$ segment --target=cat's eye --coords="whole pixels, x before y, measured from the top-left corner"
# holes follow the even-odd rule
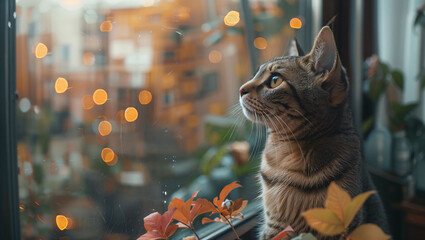
[[[270,88],[274,88],[278,86],[283,82],[283,78],[282,77],[278,75],[275,75],[271,77],[270,82],[269,84]]]

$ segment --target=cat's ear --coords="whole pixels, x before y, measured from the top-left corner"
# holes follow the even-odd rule
[[[328,26],[324,26],[321,30],[315,40],[313,47],[310,52],[305,58],[309,65],[311,70],[317,75],[323,75],[319,79],[323,88],[329,92],[330,96],[330,101],[332,105],[337,105],[343,101],[348,87],[348,83],[341,73],[342,69],[340,60],[332,31]]]
[[[300,45],[299,44],[296,38],[293,38],[290,43],[288,47],[285,52],[284,56],[304,56],[304,52]]]

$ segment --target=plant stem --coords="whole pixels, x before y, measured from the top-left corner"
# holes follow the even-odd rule
[[[196,236],[198,240],[201,240],[197,233],[196,232],[193,226],[192,225],[188,225],[182,222],[179,223],[181,223],[190,229]]]
[[[226,216],[222,215],[220,215],[224,217],[231,227],[237,239],[240,240],[239,236],[236,231],[232,223],[231,222]]]
[[[198,240],[200,240],[200,238],[196,232],[193,227],[189,229],[193,230],[192,231],[196,236]]]

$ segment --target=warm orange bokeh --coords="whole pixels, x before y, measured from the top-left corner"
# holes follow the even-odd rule
[[[98,130],[100,135],[102,136],[106,136],[110,134],[112,130],[112,126],[111,123],[105,120],[99,123]]]
[[[148,104],[150,103],[152,99],[152,95],[150,91],[146,90],[142,90],[139,94],[139,102],[144,105]]]
[[[224,16],[224,21],[225,25],[230,26],[235,26],[240,20],[240,16],[239,12],[235,11],[229,11],[225,17]]]
[[[65,92],[68,88],[68,81],[64,78],[60,77],[56,79],[55,84],[55,89],[56,93],[59,93],[60,94]]]
[[[114,154],[114,156],[112,160],[112,161],[107,162],[105,163],[109,166],[113,166],[118,162],[118,158],[116,154]]]
[[[291,28],[298,29],[300,29],[302,26],[302,21],[298,18],[293,18],[290,20],[290,24]]]
[[[138,113],[137,109],[136,109],[133,107],[129,107],[125,110],[124,114],[125,118],[128,122],[134,122],[138,117]]]
[[[97,89],[93,94],[93,100],[95,104],[100,105],[104,104],[107,100],[108,95],[106,91],[102,89]]]
[[[108,20],[103,22],[102,23],[100,26],[100,31],[105,32],[110,32],[112,29],[112,22]]]
[[[102,160],[106,163],[110,162],[114,160],[115,154],[113,150],[109,148],[104,148],[103,150],[102,148],[101,154]]]
[[[35,50],[35,54],[36,58],[42,58],[46,56],[48,52],[48,49],[46,45],[42,43],[38,43],[36,46]]]
[[[213,63],[219,63],[222,59],[222,55],[219,51],[215,50],[213,50],[209,53],[208,57],[210,62]]]
[[[94,104],[92,95],[84,95],[82,98],[81,104],[82,104],[83,109],[88,110],[94,107]]]
[[[57,215],[56,218],[56,222],[57,226],[61,231],[67,228],[68,224],[68,218],[63,215]]]
[[[261,49],[262,50],[267,48],[268,44],[266,39],[262,37],[257,37],[254,41],[254,45],[257,49]]]
[[[84,52],[83,59],[83,64],[87,66],[92,66],[95,62],[95,57],[93,53],[91,52],[86,52],[85,54]]]

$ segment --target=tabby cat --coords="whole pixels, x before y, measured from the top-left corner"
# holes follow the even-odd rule
[[[338,239],[338,236],[332,237],[323,236],[309,228],[301,214],[306,210],[317,207],[323,207],[329,184],[334,181],[353,196],[375,188],[361,161],[361,143],[353,125],[352,112],[349,106],[348,79],[339,57],[331,28],[327,26],[321,29],[310,52],[305,57],[296,42],[291,50],[292,55],[273,59],[263,64],[253,78],[240,88],[240,102],[245,116],[252,121],[264,124],[268,130],[268,135],[262,158],[260,171],[265,222],[259,239],[270,239],[289,225],[298,233],[311,232],[321,239]],[[387,230],[385,215],[379,195],[374,194],[365,204],[350,226],[351,230],[362,223],[374,223]]]

